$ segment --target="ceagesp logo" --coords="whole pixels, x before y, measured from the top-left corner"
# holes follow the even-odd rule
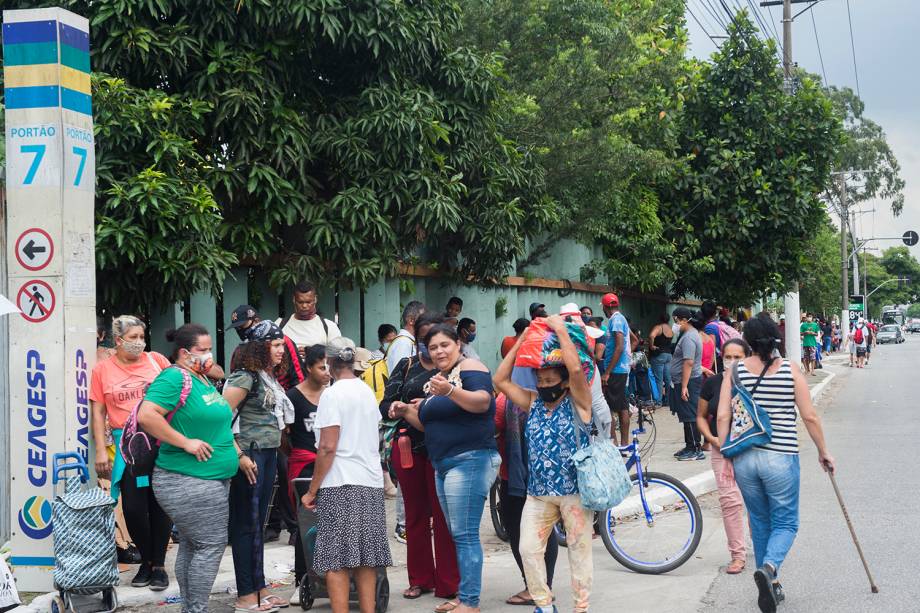
[[[19,513],[18,518],[19,524],[24,533],[30,538],[37,540],[43,539],[49,536],[52,530],[52,507],[49,501],[41,496],[33,496],[28,498]]]

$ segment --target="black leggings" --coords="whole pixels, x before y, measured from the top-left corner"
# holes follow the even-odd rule
[[[140,553],[143,562],[149,563],[154,567],[163,567],[171,529],[172,521],[158,503],[150,486],[138,487],[135,478],[126,471],[120,482],[123,512],[127,529],[134,544]]]
[[[701,447],[701,434],[695,421],[693,422],[685,422],[683,423],[686,448],[699,451]]]
[[[502,480],[500,486],[501,510],[502,521],[509,536],[509,540],[514,558],[522,574],[526,587],[526,579],[524,575],[522,561],[519,551],[520,531],[521,519],[526,497],[513,496],[509,494],[509,485],[507,480]],[[558,553],[558,544],[556,540],[555,533],[551,533],[547,543],[545,554],[545,559],[548,587],[552,587],[554,571]]]

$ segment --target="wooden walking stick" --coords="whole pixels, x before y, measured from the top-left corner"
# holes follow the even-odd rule
[[[868,578],[870,585],[871,593],[878,593],[879,589],[875,583],[872,575],[857,537],[847,510],[836,482],[833,470],[826,470],[831,482],[851,536],[860,558]]]

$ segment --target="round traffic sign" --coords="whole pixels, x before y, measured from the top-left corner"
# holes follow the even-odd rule
[[[23,318],[32,323],[39,323],[48,319],[54,310],[56,301],[54,293],[49,284],[41,280],[29,280],[22,285],[17,294],[16,302],[21,312]]]
[[[15,252],[17,260],[22,267],[30,271],[37,271],[47,267],[54,255],[54,245],[50,236],[45,230],[38,228],[30,228],[22,233],[17,239]]]
[[[915,231],[909,230],[911,231],[906,231],[903,235],[902,240],[906,246],[912,246],[917,245],[918,241],[920,241],[920,235]]]

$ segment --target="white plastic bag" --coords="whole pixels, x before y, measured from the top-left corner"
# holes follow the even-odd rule
[[[10,607],[21,604],[14,578],[4,558],[0,555],[0,609],[4,609]]]

